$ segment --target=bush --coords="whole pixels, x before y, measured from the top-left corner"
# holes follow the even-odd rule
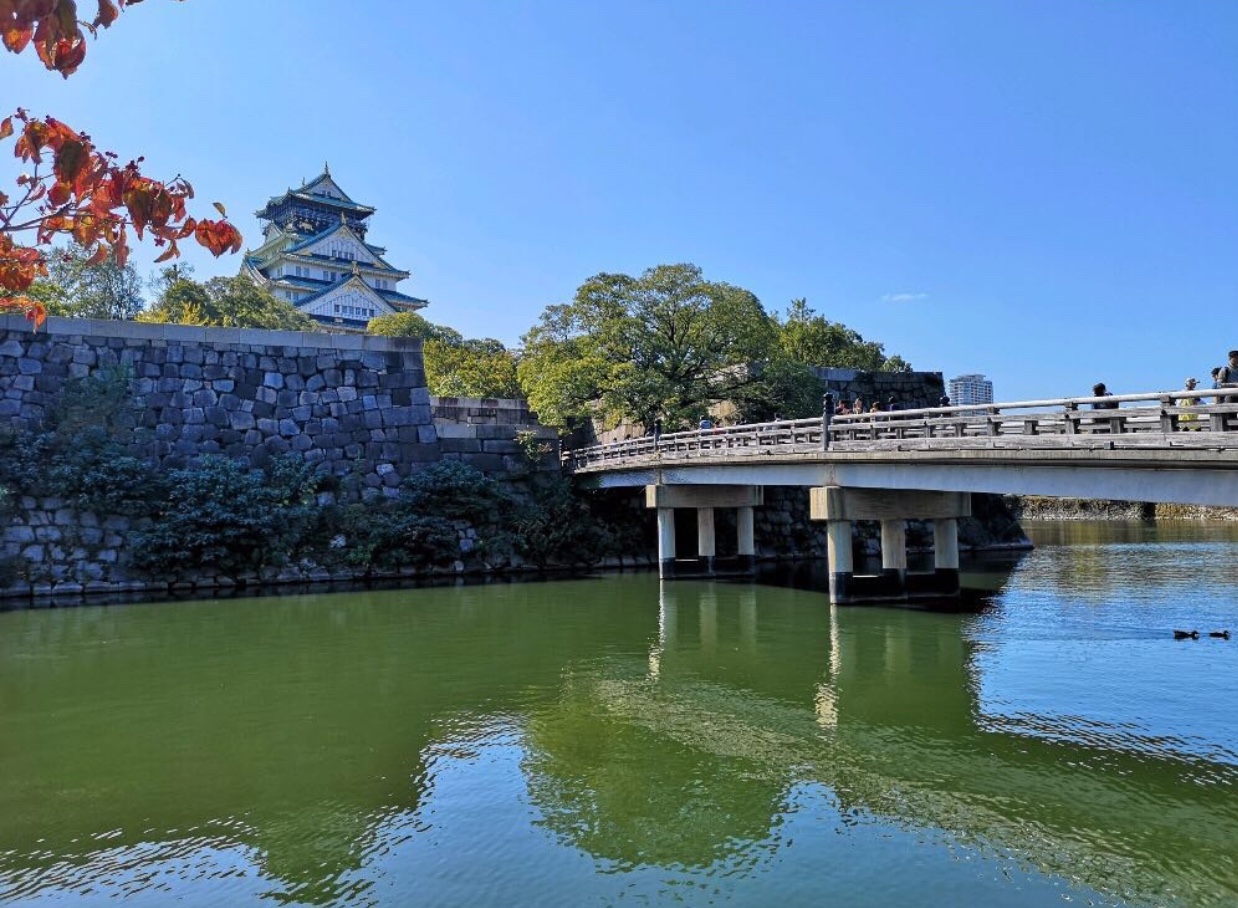
[[[0,443],[0,480],[23,494],[64,499],[65,503],[78,509],[103,514],[135,516],[149,513],[165,494],[155,470],[139,459],[127,455],[116,436],[124,431],[124,423],[132,414],[132,402],[129,391],[133,371],[125,363],[107,372],[66,382],[60,397],[48,417],[48,428],[40,432],[27,431],[8,435]]]
[[[347,506],[339,512],[332,541],[338,552],[338,559],[345,565],[365,572],[393,570],[405,567],[425,568],[449,564],[459,557],[460,551],[456,529],[450,521],[438,516],[424,516],[414,512],[407,501],[384,499],[372,500]],[[325,560],[330,560],[329,550]]]
[[[0,554],[0,589],[9,585],[17,578],[17,570],[16,559]],[[12,497],[7,488],[0,484],[0,529],[7,526],[14,510],[13,506]]]
[[[487,477],[477,469],[461,461],[443,460],[413,474],[403,482],[402,489],[409,504],[419,513],[436,515],[451,520],[465,520],[479,526],[491,523],[501,513],[503,506],[511,503],[511,495],[501,484]]]
[[[597,520],[584,500],[568,480],[556,475],[548,475],[539,478],[529,489],[527,498],[516,510],[510,522],[510,531],[516,554],[540,569],[553,565],[594,565],[614,547],[614,539],[604,524]]]
[[[196,467],[171,471],[167,476],[164,506],[147,529],[136,534],[133,561],[137,568],[153,573],[174,572],[190,568],[213,567],[230,574],[284,563],[303,543],[314,518],[313,477],[307,466],[282,458],[274,461],[268,471],[248,470],[239,463],[219,457],[207,457]]]

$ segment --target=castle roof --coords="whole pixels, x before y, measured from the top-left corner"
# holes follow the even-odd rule
[[[365,218],[376,210],[372,207],[360,204],[351,199],[338,185],[331,176],[327,167],[324,171],[312,180],[295,189],[290,187],[283,194],[271,197],[264,208],[254,213],[261,219],[269,219],[280,206],[294,200],[338,210],[351,212],[355,217]]]

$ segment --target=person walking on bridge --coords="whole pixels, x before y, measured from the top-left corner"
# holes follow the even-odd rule
[[[1238,388],[1238,351],[1228,351],[1229,362],[1217,368],[1217,388]]]

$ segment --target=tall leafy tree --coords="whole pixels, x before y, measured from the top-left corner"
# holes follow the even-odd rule
[[[120,320],[133,318],[143,308],[142,281],[133,265],[127,262],[122,264],[111,254],[100,260],[85,248],[75,243],[66,248],[53,250],[50,256],[49,272],[51,280],[63,290],[63,314],[84,318],[111,319]]]
[[[195,219],[188,214],[186,202],[194,197],[192,186],[181,177],[163,183],[142,173],[139,159],[122,165],[114,153],[100,151],[89,136],[52,117],[37,117],[20,108],[11,116],[0,119],[0,143],[14,136],[14,154],[29,168],[18,177],[14,196],[0,190],[0,295],[0,311],[22,311],[38,325],[48,312],[43,301],[24,293],[37,279],[48,275],[47,250],[57,238],[69,238],[91,252],[95,265],[110,257],[122,268],[127,260],[130,230],[141,240],[148,233],[156,246],[164,247],[160,262],[179,255],[178,242],[191,236],[217,256],[240,250],[242,239],[235,227],[226,220]],[[78,20],[78,0],[0,0],[0,45],[16,55],[31,47],[45,67],[67,78],[82,64],[86,51],[86,35],[111,26],[124,8],[140,0],[97,0],[94,20]]]
[[[139,315],[138,321],[209,326],[240,327],[308,331],[320,330],[314,321],[287,302],[278,299],[246,277],[215,277],[203,283],[181,278],[170,284],[152,307]]]
[[[424,352],[427,382],[433,394],[444,396],[500,398],[517,398],[523,396],[517,376],[517,366],[514,354],[496,339],[479,339],[467,339],[455,344],[438,339],[431,339],[425,343]]]
[[[417,337],[422,339],[427,383],[432,394],[446,396],[513,398],[522,396],[517,378],[515,354],[495,339],[466,339],[454,329],[432,323],[417,313],[403,312],[374,318],[369,324],[368,332],[390,336]]]
[[[866,340],[856,331],[841,323],[831,322],[809,307],[806,298],[791,301],[785,316],[778,324],[778,352],[790,360],[808,366],[819,366],[852,368],[868,371],[909,371],[912,367],[898,356],[887,357],[882,344]]]
[[[820,415],[825,387],[811,367],[777,354],[770,359],[753,366],[753,381],[736,392],[732,399],[736,409],[736,418],[741,422],[762,422],[777,419],[799,419]]]
[[[399,337],[416,337],[424,341],[437,340],[457,344],[463,342],[463,336],[457,331],[448,327],[434,324],[416,312],[399,312],[374,318],[368,323],[367,331],[372,334]]]
[[[705,280],[699,267],[689,264],[655,266],[637,277],[605,273],[590,278],[578,290],[572,303],[547,307],[536,326],[525,335],[517,374],[533,408],[547,421],[563,423],[592,416],[597,405],[610,421],[629,416],[649,425],[659,417],[667,428],[692,424],[714,400],[729,399],[754,380],[748,364],[765,360],[776,347],[776,326],[753,293],[733,285]]]

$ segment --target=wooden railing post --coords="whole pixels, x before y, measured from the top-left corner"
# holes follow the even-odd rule
[[[1161,404],[1160,421],[1161,431],[1165,433],[1172,433],[1178,431],[1179,422],[1179,418],[1176,412],[1174,412],[1174,402],[1169,396],[1163,396],[1159,399]]]

